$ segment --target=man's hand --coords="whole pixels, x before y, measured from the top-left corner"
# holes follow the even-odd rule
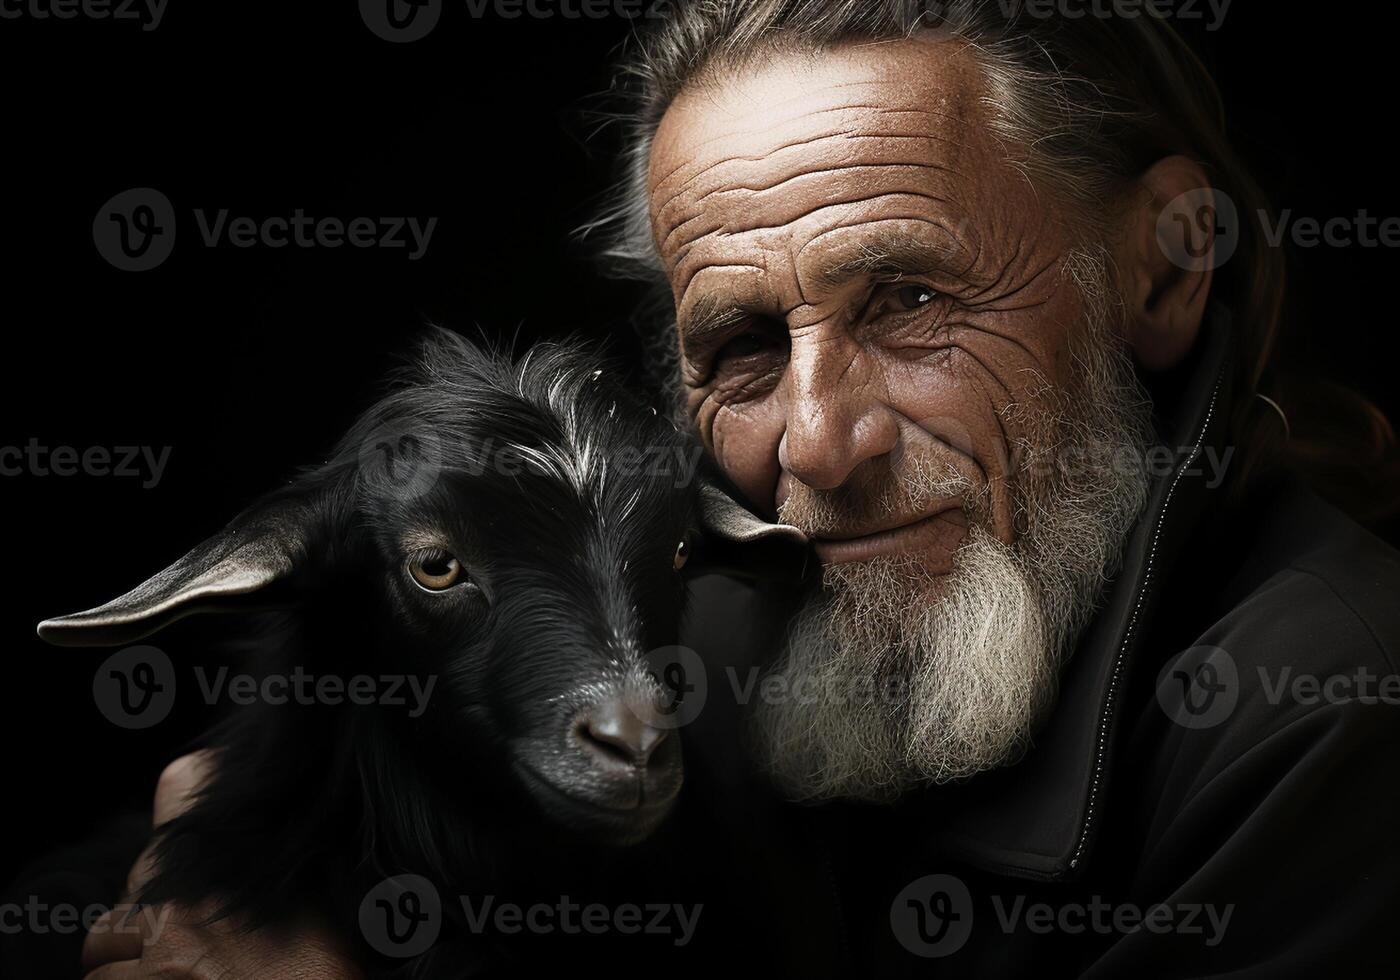
[[[151,876],[153,857],[149,846],[130,871],[123,902],[101,918],[89,933],[83,948],[83,967],[89,971],[86,980],[135,980],[152,977],[236,980],[247,977],[271,980],[357,980],[361,975],[344,951],[339,950],[328,931],[312,926],[242,933],[234,919],[205,923],[209,909],[162,906],[135,908],[129,902]],[[212,760],[206,752],[177,758],[161,775],[154,799],[153,822],[158,827],[183,811],[212,768]]]

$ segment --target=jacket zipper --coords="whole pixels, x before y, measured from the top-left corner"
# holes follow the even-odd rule
[[[1147,562],[1145,575],[1129,625],[1116,657],[1099,724],[1095,765],[1084,824],[1078,843],[1069,863],[1071,869],[1077,868],[1087,846],[1093,828],[1112,719],[1117,697],[1118,684],[1129,648],[1134,641],[1140,611],[1151,587],[1155,561],[1161,535],[1177,485],[1200,453],[1213,417],[1222,380],[1218,375],[1203,424],[1190,454],[1183,463],[1169,489],[1155,528]]]

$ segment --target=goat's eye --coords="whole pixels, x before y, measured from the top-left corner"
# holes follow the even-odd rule
[[[433,592],[440,592],[466,580],[460,563],[456,557],[445,551],[438,549],[425,549],[410,556],[408,563],[409,573],[417,585],[426,591]]]
[[[678,544],[673,561],[674,568],[679,571],[687,562],[689,555],[689,547],[687,541],[682,539]]]

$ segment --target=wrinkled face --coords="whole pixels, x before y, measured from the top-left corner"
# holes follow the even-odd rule
[[[1069,231],[1062,206],[1008,162],[1019,150],[994,138],[979,69],[957,44],[921,38],[892,43],[849,45],[814,56],[785,53],[704,76],[677,96],[660,123],[649,162],[651,228],[673,292],[688,410],[714,459],[755,506],[808,533],[824,566],[821,586],[794,616],[769,673],[775,690],[814,692],[812,697],[759,700],[750,711],[758,759],[791,797],[889,799],[931,782],[954,780],[1017,759],[1053,703],[1059,666],[1092,609],[1147,492],[1139,462],[1149,434],[1142,392],[1122,347],[1124,319],[1103,242],[1089,242]]]
[[[893,554],[914,556],[933,574],[945,573],[972,520],[1009,545],[1018,533],[1010,489],[1018,440],[1032,438],[1038,396],[1068,379],[1068,339],[1082,313],[1078,292],[1062,273],[1068,243],[1047,202],[1006,160],[988,127],[982,82],[970,58],[951,44],[913,40],[841,48],[817,57],[782,55],[688,88],[670,106],[657,133],[649,165],[653,231],[673,289],[688,406],[709,451],[754,504],[810,531],[827,565]],[[900,489],[938,474],[956,474],[976,489],[976,499]]]
[[[648,417],[646,426],[593,427],[587,443],[572,443],[541,424],[509,428],[509,418],[478,439],[436,430],[447,464],[429,492],[376,502],[376,544],[387,581],[392,640],[420,663],[442,664],[438,695],[426,720],[437,746],[466,765],[485,757],[549,817],[600,840],[624,844],[644,837],[667,815],[682,782],[679,736],[666,723],[664,692],[649,672],[647,653],[674,642],[685,590],[681,578],[692,516],[686,451],[670,429]]]

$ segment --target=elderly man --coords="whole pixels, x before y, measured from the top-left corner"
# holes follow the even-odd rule
[[[1108,977],[1375,975],[1400,963],[1388,928],[1400,904],[1400,850],[1386,844],[1400,810],[1398,556],[1287,475],[1289,420],[1272,392],[1271,350],[1282,307],[1280,258],[1240,216],[1255,214],[1259,195],[1229,148],[1208,76],[1166,25],[1153,17],[1007,17],[1003,4],[715,0],[681,5],[638,45],[629,74],[636,101],[632,170],[610,255],[665,284],[676,328],[662,344],[689,418],[731,487],[763,520],[804,532],[820,573],[795,583],[755,545],[733,575],[699,580],[693,643],[707,658],[711,702],[739,702],[744,751],[784,799],[823,805],[745,809],[738,820],[761,867],[744,869],[771,966],[787,972]],[[216,928],[171,935],[215,956],[233,940]],[[162,806],[190,785],[188,768],[172,773]],[[761,680],[725,686],[753,665]]]

